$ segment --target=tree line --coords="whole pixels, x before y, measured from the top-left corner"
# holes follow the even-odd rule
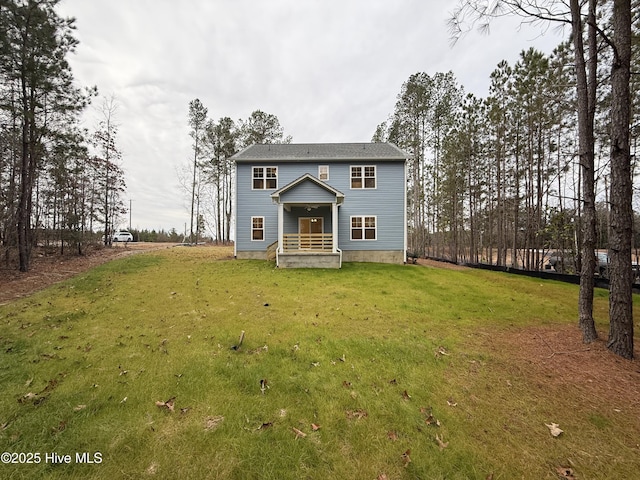
[[[489,95],[484,99],[465,92],[452,73],[415,73],[402,86],[393,112],[375,131],[373,141],[392,141],[411,154],[408,170],[409,249],[416,254],[446,258],[456,261],[480,262],[536,270],[544,267],[545,253],[555,249],[575,259],[580,278],[579,321],[585,343],[597,338],[593,316],[593,293],[596,262],[595,248],[607,248],[609,253],[610,311],[609,349],[627,358],[633,357],[632,279],[631,256],[633,236],[632,178],[635,174],[637,140],[640,133],[640,83],[630,72],[640,72],[638,1],[622,0],[569,0],[459,0],[450,22],[454,41],[478,23],[483,29],[501,15],[520,15],[525,22],[566,24],[572,35],[548,56],[532,48],[522,52],[517,63],[500,62],[490,76]]]
[[[190,222],[189,241],[196,244],[208,228],[217,244],[231,241],[233,205],[233,178],[234,166],[230,159],[235,153],[252,144],[289,143],[293,140],[291,136],[286,136],[277,116],[258,110],[253,111],[247,119],[235,121],[229,117],[222,117],[217,121],[208,117],[208,110],[197,97],[189,103],[188,120],[192,142],[192,158],[181,172],[182,187],[189,200]]]
[[[80,115],[97,95],[97,88],[81,88],[76,83],[67,58],[79,44],[74,35],[74,19],[60,17],[55,9],[60,0],[7,0],[0,2],[0,252],[5,268],[16,264],[22,272],[29,269],[33,249],[40,241],[57,245],[61,252],[70,249],[82,254],[87,245],[96,239],[95,231],[101,228],[105,244],[109,242],[113,228],[124,209],[121,197],[125,187],[124,174],[120,164],[121,154],[117,146],[116,101],[112,98],[104,100],[101,113],[102,119],[93,132],[80,127]]]

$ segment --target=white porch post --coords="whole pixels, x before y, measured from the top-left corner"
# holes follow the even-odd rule
[[[338,207],[337,202],[333,202],[332,205],[332,249],[333,253],[336,253],[338,249]]]
[[[282,203],[278,203],[278,250],[277,248],[278,253],[283,253],[283,244],[284,222],[283,218],[284,214],[284,206]]]

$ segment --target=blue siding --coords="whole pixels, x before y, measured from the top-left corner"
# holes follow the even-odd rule
[[[331,202],[335,200],[335,195],[310,180],[306,180],[292,189],[280,195],[281,200],[283,203],[290,202]]]
[[[345,195],[344,202],[339,208],[339,247],[344,250],[404,250],[405,214],[405,175],[403,162],[352,161],[350,162],[329,162],[329,178],[326,183]],[[236,247],[238,251],[266,250],[267,246],[277,240],[277,205],[273,204],[270,196],[275,190],[252,190],[252,167],[260,164],[247,164],[241,163],[237,165],[236,186]],[[268,162],[261,165],[278,166],[278,183],[277,188],[281,188],[305,174],[318,175],[318,164],[326,165],[328,162]],[[294,189],[281,195],[283,201],[329,202],[333,200],[333,195],[311,182],[305,182]],[[375,241],[368,240],[350,241],[350,216],[377,216],[377,237]],[[323,208],[315,209],[310,212],[299,208],[292,208],[290,213],[285,211],[284,233],[298,232],[298,217],[320,216],[324,217],[324,232],[331,232],[331,210]],[[376,189],[350,189],[350,166],[376,165]],[[265,217],[265,241],[251,241],[251,219],[254,215]]]

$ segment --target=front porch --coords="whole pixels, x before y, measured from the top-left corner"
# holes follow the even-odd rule
[[[282,252],[277,253],[277,260],[279,268],[341,268],[342,256],[340,251],[334,252],[333,247],[333,234],[329,233],[321,233],[319,234],[284,234],[283,239]]]
[[[283,268],[341,268],[342,253],[338,247],[338,209],[344,198],[343,194],[313,176],[306,174],[271,195],[273,202],[278,205],[278,240],[275,254],[277,266]]]
[[[282,253],[305,252],[320,253],[333,252],[333,233],[300,233],[298,234],[283,234],[282,247]]]

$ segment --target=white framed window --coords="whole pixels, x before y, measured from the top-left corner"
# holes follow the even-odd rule
[[[327,165],[319,165],[318,170],[318,177],[319,179],[324,181],[329,180],[329,166]]]
[[[372,166],[350,166],[351,176],[351,189],[376,189],[376,165]]]
[[[277,189],[277,167],[274,166],[270,167],[252,167],[252,189],[256,190],[267,189]]]
[[[351,240],[377,240],[377,216],[351,216]]]
[[[264,241],[265,237],[264,232],[264,217],[251,217],[251,241]]]

